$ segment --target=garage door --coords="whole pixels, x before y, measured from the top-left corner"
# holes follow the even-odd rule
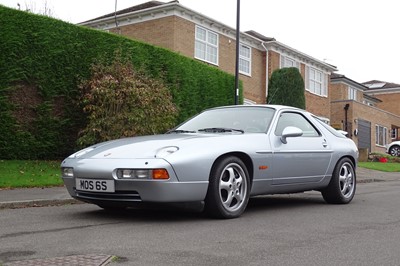
[[[364,120],[358,119],[358,148],[367,148],[370,153],[371,150],[371,122]]]

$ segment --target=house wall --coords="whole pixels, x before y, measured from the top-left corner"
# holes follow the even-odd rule
[[[376,145],[376,130],[375,126],[378,125],[388,128],[387,144],[391,142],[390,132],[391,128],[400,126],[400,115],[396,114],[390,110],[384,109],[385,105],[379,104],[374,107],[362,103],[363,95],[361,91],[357,90],[357,101],[348,100],[348,91],[349,85],[343,82],[337,83],[335,82],[331,84],[330,92],[329,94],[332,101],[331,104],[331,124],[336,128],[341,127],[342,130],[345,130],[345,114],[344,105],[349,104],[350,106],[348,112],[348,129],[351,137],[356,143],[358,146],[358,136],[355,136],[354,131],[357,127],[357,122],[359,119],[371,122],[371,151],[368,152],[375,152],[384,153],[386,152],[386,148],[382,146]],[[385,98],[381,98],[383,101]]]
[[[175,35],[175,18],[172,16],[158,19],[150,20],[143,22],[119,27],[119,34],[120,34],[133,39],[138,40],[154,45],[159,46],[173,50],[174,49]],[[109,31],[115,32],[118,30],[113,29]]]
[[[272,73],[276,70],[280,68],[280,54],[274,51],[269,51],[269,69],[268,74],[269,72],[269,78],[271,77]]]
[[[388,111],[395,114],[400,115],[400,92],[396,93],[378,94],[371,94],[375,97],[381,100],[382,102],[377,104],[378,107],[380,108]]]
[[[330,118],[331,114],[331,108],[330,101],[329,97],[323,97],[306,91],[305,93],[306,105],[306,110],[316,115],[328,118]],[[328,91],[330,90],[329,85],[328,83]]]
[[[130,38],[138,40],[154,45],[166,48],[177,52],[187,57],[194,58],[195,44],[195,32],[196,24],[183,18],[174,16],[165,17],[128,25],[120,27],[120,34]],[[244,97],[252,101],[259,103],[265,103],[266,93],[265,53],[265,52],[252,47],[251,49],[252,53],[251,57],[252,61],[250,76],[240,74],[240,79],[243,83]],[[218,66],[204,62],[209,65],[220,69],[233,75],[235,74],[236,52],[236,41],[224,35],[219,34],[219,51]],[[213,31],[212,28],[202,25],[198,25]]]

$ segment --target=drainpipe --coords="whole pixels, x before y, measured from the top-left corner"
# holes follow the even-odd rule
[[[268,76],[269,72],[269,61],[268,63],[269,55],[269,51],[267,47],[265,46],[266,44],[274,42],[275,41],[270,41],[268,42],[261,42],[261,46],[262,45],[266,52],[266,86],[265,90],[266,94],[266,98],[267,98],[268,92],[269,74]]]
[[[345,127],[344,129],[347,133],[348,131],[348,110],[350,105],[348,104],[346,104],[344,108],[345,112],[345,119],[344,124],[345,122]],[[349,135],[350,137],[350,134]]]

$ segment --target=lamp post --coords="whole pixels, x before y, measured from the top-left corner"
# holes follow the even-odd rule
[[[238,105],[239,99],[239,59],[240,39],[240,0],[237,0],[237,8],[236,27],[236,56],[235,75],[235,98],[234,96],[235,101],[235,105]]]

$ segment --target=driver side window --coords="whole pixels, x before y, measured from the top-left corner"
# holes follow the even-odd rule
[[[320,135],[319,133],[311,123],[304,117],[301,114],[297,113],[290,112],[286,112],[281,114],[276,127],[275,131],[275,135],[278,136],[282,136],[282,132],[287,126],[291,126],[296,127],[302,130],[303,132],[303,137],[317,137]]]

